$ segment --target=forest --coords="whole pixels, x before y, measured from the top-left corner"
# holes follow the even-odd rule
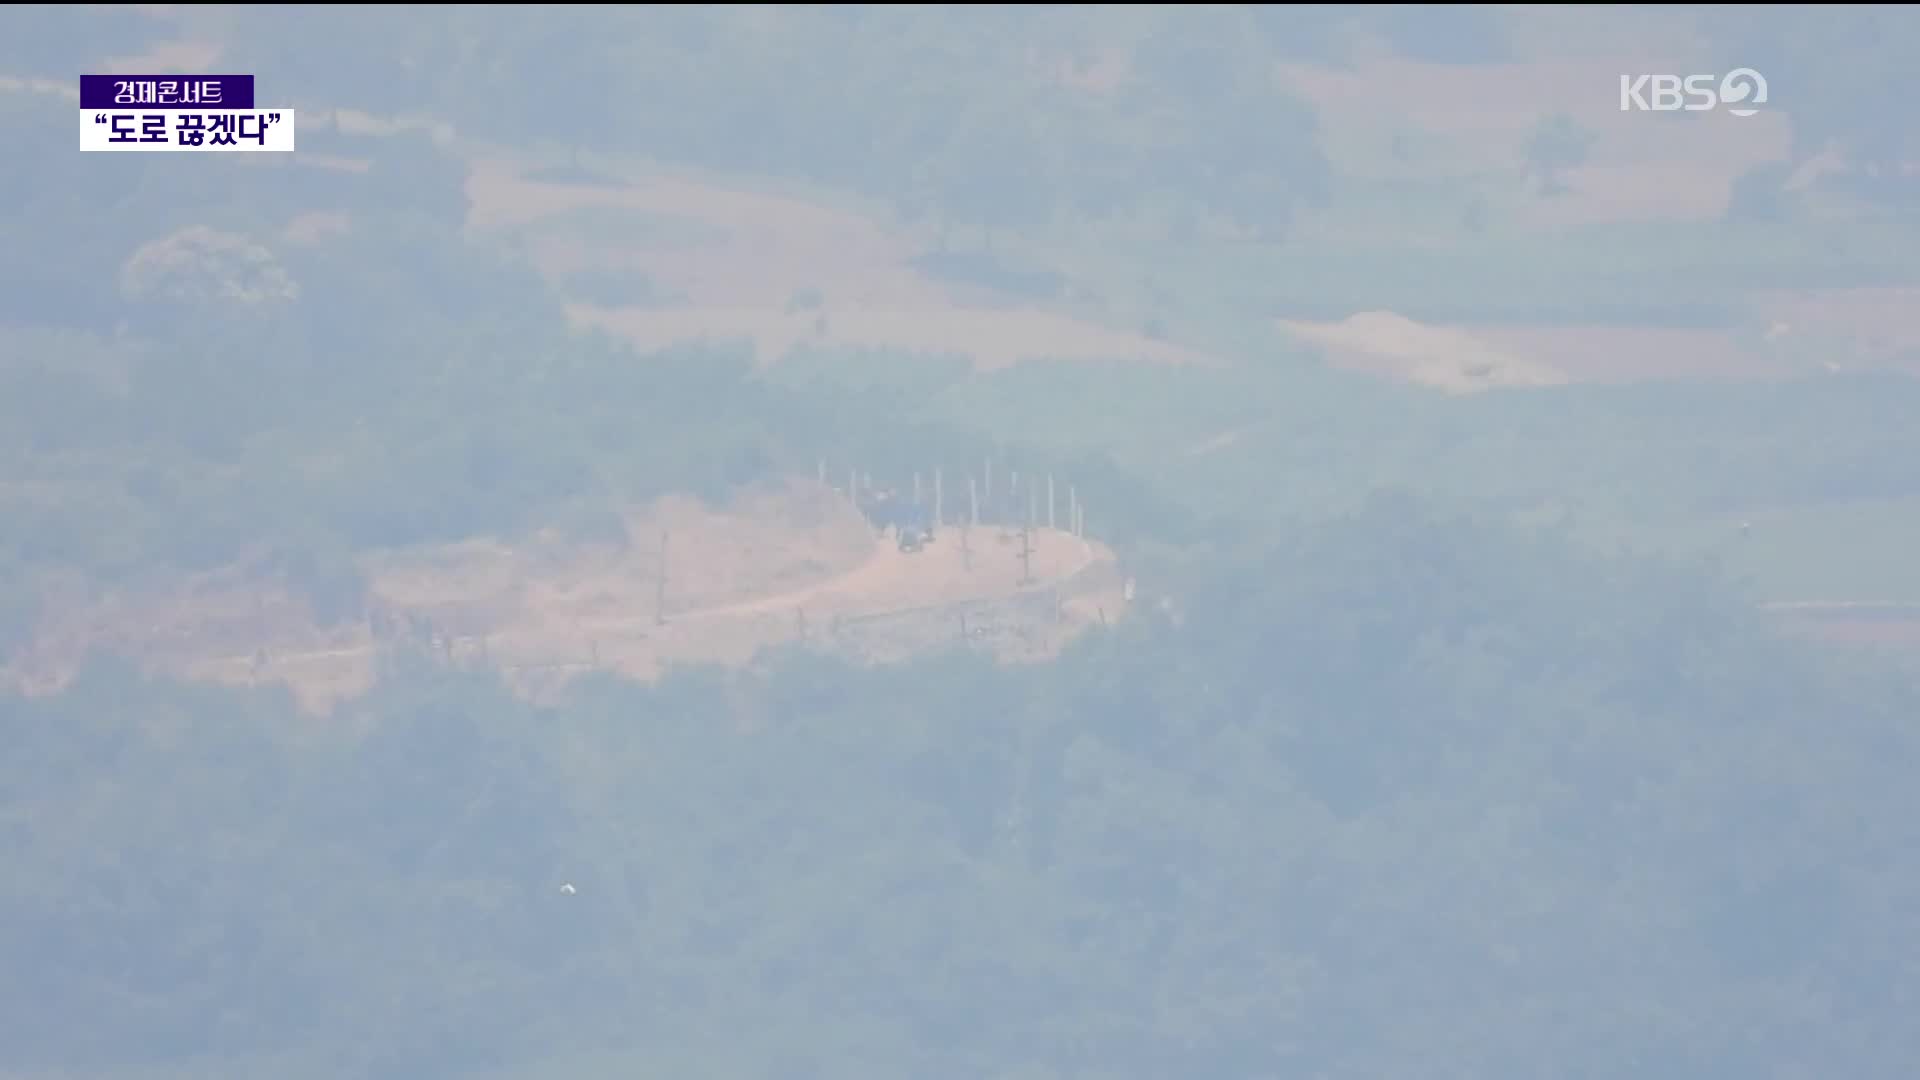
[[[71,6],[0,14],[0,73],[58,78],[166,35],[207,33],[301,112],[301,153],[369,161],[363,173],[247,158],[73,155],[69,108],[0,89],[0,127],[36,152],[0,155],[0,652],[22,648],[75,580],[92,596],[243,562],[303,593],[325,619],[360,616],[365,551],[556,528],[592,536],[613,508],[676,492],[714,501],[834,458],[935,465],[995,460],[1075,475],[1101,535],[1171,603],[1082,638],[1053,664],[1004,668],[962,648],[878,669],[777,650],[744,669],[684,668],[651,685],[592,674],[557,704],[532,704],[495,677],[404,654],[373,691],[316,721],[283,690],[175,682],[103,653],[58,695],[0,695],[0,1075],[113,1080],[285,1077],[1154,1078],[1904,1077],[1918,1072],[1920,669],[1907,657],[1808,645],[1756,610],[1786,585],[1920,589],[1904,539],[1920,520],[1920,386],[1892,373],[1774,382],[1548,386],[1455,399],[1334,369],[1311,350],[1254,335],[1284,285],[1306,306],[1352,304],[1355,280],[1442,310],[1713,322],[1754,287],[1915,282],[1912,138],[1891,104],[1851,108],[1904,57],[1914,25],[1864,10],[1701,19],[1717,49],[1758,60],[1800,102],[1795,137],[1854,147],[1853,219],[1815,215],[1770,172],[1746,182],[1748,217],[1654,230],[1533,236],[1503,225],[1456,248],[1302,255],[1363,186],[1331,163],[1315,111],[1265,76],[1275,56],[1337,63],[1360,31],[1436,64],[1492,64],[1522,48],[1502,8],[1075,9],[696,8],[208,9],[165,15]],[[1054,289],[1076,266],[1021,264],[1043,234],[1178,293],[1170,324],[1249,346],[1221,368],[1025,364],[983,374],[958,357],[815,348],[768,367],[726,341],[649,350],[568,324],[563,295],[513,244],[474,235],[462,151],[421,134],[353,135],[307,119],[335,109],[439,115],[474,139],[590,161],[627,153],[828,190],[943,236],[928,265]],[[1733,532],[1734,520],[1893,506],[1877,561],[1837,555],[1847,530],[1821,525],[1802,548]],[[1090,70],[1116,41],[1134,50],[1134,80],[1106,97],[1039,92],[1036,68]],[[328,243],[284,242],[282,225],[318,205],[350,219]]]
[[[0,1022],[9,1066],[30,1075],[274,1075],[1133,1076],[1683,1076],[1898,1075],[1919,1051],[1900,1002],[1920,973],[1911,944],[1915,687],[1911,679],[1790,648],[1693,570],[1594,557],[1412,500],[1387,499],[1196,576],[1182,623],[1145,619],[1083,644],[1053,668],[1003,670],[961,653],[870,672],[780,656],[752,676],[688,670],[653,688],[594,680],[564,710],[530,708],[485,679],[419,665],[321,728],[299,721],[283,697],[162,684],[102,663],[59,698],[5,702],[8,863],[0,956],[19,981]]]

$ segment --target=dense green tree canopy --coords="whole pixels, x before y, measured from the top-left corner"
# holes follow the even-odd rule
[[[4,1014],[9,1065],[105,1068],[142,1061],[215,1076],[288,1061],[291,1075],[687,1071],[713,1075],[1385,1075],[1536,1076],[1545,1073],[1739,1076],[1802,1069],[1877,1076],[1920,1053],[1897,1003],[1920,975],[1899,935],[1913,875],[1896,854],[1913,845],[1914,690],[1793,656],[1692,572],[1575,555],[1554,539],[1456,518],[1401,498],[1226,564],[1195,566],[1183,622],[1149,620],[1084,643],[1056,669],[1000,670],[961,654],[868,673],[793,654],[753,678],[689,672],[651,689],[591,680],[563,707],[530,709],[474,677],[403,670],[339,726],[301,731],[277,696],[186,690],[99,665],[58,700],[7,702],[6,808],[13,832],[0,954],[37,986]],[[119,1007],[79,1024],[103,995]]]

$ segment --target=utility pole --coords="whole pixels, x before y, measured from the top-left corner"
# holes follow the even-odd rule
[[[964,568],[970,573],[971,569],[970,532],[979,524],[978,494],[974,478],[970,474],[968,478],[969,502],[969,516],[961,525],[961,536]]]
[[[1023,567],[1021,584],[1031,584],[1030,559],[1032,548],[1032,534],[1036,515],[1035,492],[1029,488],[1029,506],[1026,524],[1022,532],[1022,559]]]
[[[1055,487],[1053,474],[1049,473],[1047,480],[1047,526],[1049,530],[1055,529]]]
[[[990,512],[993,504],[992,459],[989,455],[985,460],[983,488]]]
[[[921,474],[916,470],[913,474],[913,504],[917,506],[920,505],[922,496],[921,485]]]
[[[660,548],[660,562],[656,592],[656,625],[664,625],[666,621],[664,603],[667,583],[668,563],[668,549],[669,531],[663,531]]]

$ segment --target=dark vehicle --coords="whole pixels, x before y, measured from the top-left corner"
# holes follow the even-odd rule
[[[902,552],[916,552],[934,539],[934,531],[930,515],[923,506],[905,506],[896,524],[899,547]]]

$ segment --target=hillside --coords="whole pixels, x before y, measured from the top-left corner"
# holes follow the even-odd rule
[[[414,651],[456,668],[499,672],[527,693],[544,698],[575,675],[598,670],[652,682],[670,665],[744,664],[765,648],[794,643],[848,654],[853,660],[901,660],[960,641],[1006,659],[1045,658],[1086,627],[1124,617],[1125,602],[1109,548],[1045,526],[1035,530],[1024,561],[1018,528],[950,526],[925,550],[908,555],[868,525],[841,492],[802,484],[713,510],[686,499],[669,499],[622,516],[623,533],[593,544],[572,543],[548,529],[515,546],[479,539],[425,549],[366,553],[359,561],[368,583],[364,614],[342,622],[323,619],[279,574],[225,570],[197,577],[165,591],[112,596],[62,609],[1,673],[27,693],[58,693],[86,661],[115,655],[151,672],[233,685],[286,685],[310,711],[329,712],[340,700],[365,693],[399,652]],[[946,631],[915,647],[897,623],[914,616]],[[1046,601],[1039,609],[995,611],[994,603],[1026,593]],[[874,639],[875,622],[890,620],[890,630]]]
[[[1906,102],[1920,24],[1896,9],[1475,6],[38,6],[0,14],[0,546],[0,971],[0,1076],[55,1080],[622,1080],[1745,1079],[1920,1077],[1920,796],[1920,469],[1920,147]],[[299,125],[294,153],[76,153],[75,71],[243,72]],[[1621,107],[1620,77],[1745,69],[1772,89],[1695,111]]]

